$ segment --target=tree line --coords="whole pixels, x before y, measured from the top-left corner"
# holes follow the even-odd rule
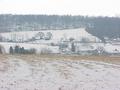
[[[114,37],[120,37],[120,18],[118,17],[97,17],[81,16],[77,16],[65,15],[59,16],[61,15],[13,15],[9,14],[3,15],[1,13],[0,18],[0,32],[13,31],[31,30],[37,30],[55,29],[53,30],[62,29],[67,29],[78,28],[85,27],[89,33],[90,33],[102,39],[105,37],[113,38]]]
[[[21,47],[17,45],[14,47],[10,46],[9,51],[10,54],[35,54],[36,53],[36,49],[32,48],[30,49],[26,49],[23,47]]]

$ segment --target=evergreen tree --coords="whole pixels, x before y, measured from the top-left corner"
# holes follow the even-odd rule
[[[18,53],[20,52],[19,48],[20,50],[19,46],[16,45],[15,48],[15,53],[19,54]]]
[[[71,51],[74,52],[75,52],[75,46],[73,42],[72,41],[71,47]]]
[[[22,49],[21,47],[19,53],[24,54],[25,54],[25,50],[23,46]]]
[[[13,47],[11,46],[10,45],[9,53],[12,54],[14,53]]]
[[[0,54],[2,54],[2,48],[0,46]]]

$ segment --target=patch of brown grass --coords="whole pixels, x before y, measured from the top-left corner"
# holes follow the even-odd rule
[[[0,61],[7,60],[8,58],[8,56],[3,54],[0,54]]]
[[[17,55],[0,55],[0,60],[4,60],[8,58],[12,58],[10,57],[14,58],[21,59],[29,61],[38,60],[85,60],[98,61],[102,61],[110,63],[120,64],[120,56],[87,56],[73,55],[67,55],[53,54],[47,54],[37,55],[31,54],[25,55],[21,55],[15,54]]]

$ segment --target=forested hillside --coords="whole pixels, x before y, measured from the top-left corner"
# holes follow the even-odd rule
[[[103,37],[107,37],[112,38],[120,37],[120,18],[116,17],[95,17],[79,16],[73,16],[67,15],[63,16],[53,15],[14,15],[9,14],[5,15],[0,15],[0,32],[13,31],[20,31],[37,30],[42,30],[55,29],[53,30],[62,29],[67,29],[78,28],[85,27],[88,32],[102,39]]]

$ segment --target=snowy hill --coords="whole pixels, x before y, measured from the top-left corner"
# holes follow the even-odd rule
[[[103,50],[108,53],[116,53],[114,54],[120,53],[120,45],[118,45],[106,44],[102,43],[100,39],[92,35],[85,30],[85,28],[81,28],[77,29],[73,29],[57,30],[49,30],[31,31],[25,31],[17,32],[1,33],[0,35],[2,38],[2,42],[0,42],[0,44],[4,49],[4,53],[9,53],[10,46],[14,47],[13,48],[17,45],[17,46],[24,47],[26,49],[33,49],[33,47],[36,51],[36,53],[40,53],[44,51],[46,51],[52,53],[72,53],[72,45],[70,40],[71,38],[74,39],[75,50],[74,53],[81,54],[83,54],[85,52],[86,55],[86,52],[91,51],[94,53],[95,50],[101,51],[102,52]],[[88,40],[90,42],[80,42],[84,39],[84,40]]]
[[[93,36],[86,31],[85,28],[80,28],[78,29],[71,29],[67,30],[69,29],[63,30],[49,30],[33,31],[29,31],[13,32],[5,33],[1,33],[2,41],[0,44],[0,45],[4,47],[4,51],[5,53],[9,53],[9,50],[10,46],[15,47],[17,45],[21,47],[24,47],[26,49],[30,49],[32,48],[36,49],[37,53],[39,53],[44,49],[46,49],[53,53],[60,53],[58,44],[62,42],[63,41],[68,41],[72,38],[76,41],[80,41],[84,38],[90,39],[88,40],[92,42],[96,42],[100,41],[97,37]],[[58,46],[51,46],[51,43],[53,43]]]
[[[63,39],[70,40],[68,39],[73,38],[78,41],[79,41],[83,38],[87,38],[91,41],[98,41],[100,40],[96,37],[92,35],[85,30],[85,28],[80,28],[78,29],[73,29],[59,30],[48,30],[34,31],[28,31],[14,32],[5,33],[1,33],[1,35],[4,39],[5,40],[11,41],[11,40],[15,41],[19,41],[23,40],[21,41],[26,41],[30,40],[36,36],[37,34],[42,33],[44,34],[44,38],[45,37],[47,33],[51,33],[52,34],[52,38],[48,41],[47,39],[47,42],[57,42]],[[39,40],[42,42],[46,41],[42,39],[43,40]]]

